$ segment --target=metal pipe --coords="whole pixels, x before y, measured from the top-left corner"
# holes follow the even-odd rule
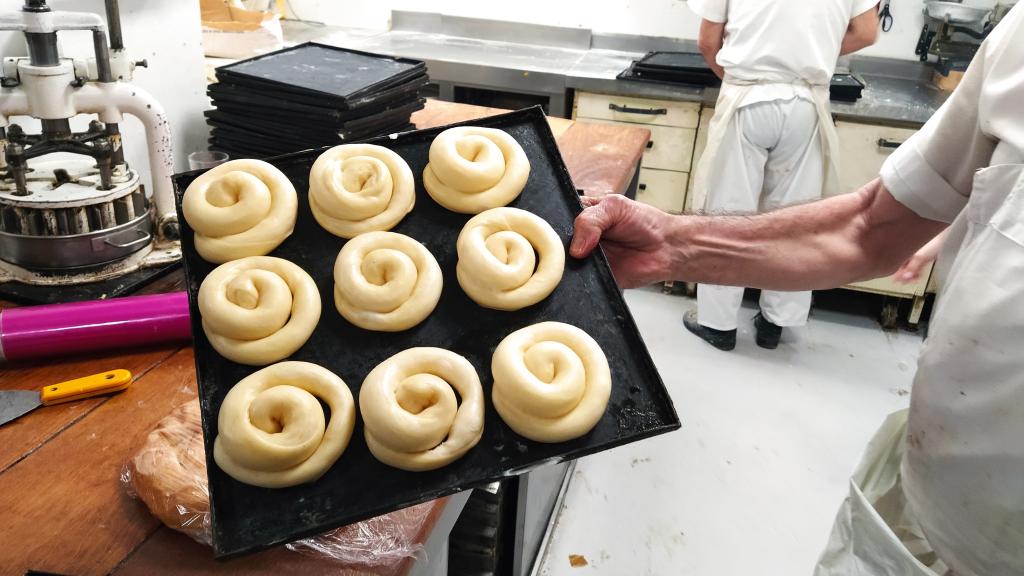
[[[93,30],[93,42],[96,61],[98,80],[103,83],[108,83],[113,82],[112,73],[106,36],[103,30]]]
[[[108,123],[105,127],[105,132],[110,142],[113,154],[112,159],[112,163],[115,167],[123,165],[125,163],[121,136],[119,129],[119,125],[116,123]]]
[[[96,163],[99,170],[101,183],[100,190],[109,190],[113,188],[112,177],[113,173],[112,158],[112,151],[110,141],[105,137],[97,139],[94,143],[94,148],[97,153],[96,158]]]
[[[60,60],[57,39],[57,34],[54,32],[24,32],[24,34],[31,64],[35,66],[50,67],[59,65]]]
[[[110,49],[116,51],[124,49],[119,10],[118,0],[105,0],[105,10],[110,43]]]
[[[68,139],[71,135],[71,129],[69,119],[41,119],[41,125],[43,136],[49,139]]]
[[[28,12],[49,12],[50,8],[46,4],[46,0],[26,0],[26,1],[21,11]]]
[[[5,152],[8,171],[15,181],[16,187],[15,196],[27,196],[29,193],[27,189],[27,170],[24,147],[18,143],[10,143],[6,148]]]
[[[6,170],[7,165],[6,156],[6,151],[8,144],[7,127],[0,127],[0,170]]]
[[[3,98],[0,98],[0,126],[5,127],[9,125],[11,116],[22,116],[29,115],[30,110],[30,106],[27,94],[22,87],[18,87],[3,91]]]
[[[148,157],[153,189],[153,198],[156,205],[158,218],[162,221],[176,219],[176,211],[171,177],[174,172],[173,140],[167,116],[159,102],[150,94],[138,86],[121,83],[100,84],[90,83],[75,91],[72,96],[75,110],[83,114],[96,113],[103,123],[119,123],[125,113],[134,116],[142,122],[149,142]],[[6,115],[11,115],[7,107],[15,108],[22,103],[18,101],[9,104],[0,99],[0,127]]]

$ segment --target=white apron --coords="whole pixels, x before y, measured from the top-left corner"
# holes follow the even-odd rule
[[[815,572],[816,576],[942,575],[947,567],[956,576],[1004,576],[1024,574],[1024,303],[1024,164],[1003,164],[980,170],[975,177],[971,197],[959,222],[967,226],[936,310],[915,379],[908,424],[900,414],[891,416],[871,444],[851,484],[850,494],[840,509],[829,544]]]
[[[744,101],[754,86],[761,84],[778,84],[778,82],[764,82],[740,80],[727,75],[721,86],[714,114],[709,126],[707,144],[698,163],[692,192],[701,210],[707,210],[707,203],[711,174],[720,148],[729,126]],[[823,197],[839,194],[838,135],[831,116],[829,89],[828,85],[816,85],[800,80],[792,84],[809,87],[818,115],[819,132],[821,136],[824,169],[823,173],[822,192]]]

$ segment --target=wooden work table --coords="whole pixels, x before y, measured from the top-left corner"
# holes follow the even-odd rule
[[[0,371],[1,389],[37,389],[46,385],[116,368],[130,369],[136,377],[132,386],[120,394],[39,409],[0,428],[0,575],[21,575],[30,570],[79,575],[120,574],[250,573],[353,574],[362,573],[279,549],[225,563],[216,563],[210,550],[158,524],[142,503],[128,496],[119,481],[123,465],[154,425],[176,407],[197,396],[192,347],[174,346],[136,351],[126,346],[126,350],[83,358],[59,359],[31,364],[4,366]],[[624,192],[636,168],[650,134],[646,129],[598,125],[553,118],[549,120],[577,187],[593,195]],[[430,100],[412,119],[420,129],[505,112],[500,110]],[[185,289],[180,269],[150,285],[140,293],[172,292]],[[384,572],[401,574],[408,566],[399,562]],[[425,541],[431,528],[426,525],[416,539]]]

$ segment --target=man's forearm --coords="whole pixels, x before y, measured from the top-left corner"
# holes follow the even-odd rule
[[[704,19],[701,23],[698,39],[698,48],[710,68],[718,78],[724,79],[725,73],[724,68],[717,63],[717,56],[724,44],[724,36],[725,24],[720,22],[714,22]]]
[[[672,219],[666,232],[666,244],[672,255],[667,277],[694,282],[782,290],[828,289],[852,282],[891,274],[918,248],[938,233],[946,225],[919,217],[894,199],[877,180],[857,192],[757,216],[683,216]]]
[[[864,37],[853,31],[849,31],[844,37],[842,41],[840,53],[841,56],[850,54],[872,45],[875,40],[874,38]]]
[[[867,47],[875,43],[878,37],[879,17],[876,9],[870,9],[852,19],[845,34],[841,44],[841,55],[845,55]]]
[[[720,79],[724,80],[725,73],[724,68],[717,63],[717,55],[721,48],[721,46],[712,48],[708,48],[702,51],[705,61],[714,74]]]

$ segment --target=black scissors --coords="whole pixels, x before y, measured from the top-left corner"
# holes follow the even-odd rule
[[[893,23],[893,18],[890,9],[890,4],[891,0],[884,0],[883,6],[879,14],[881,21],[881,28],[883,32],[888,32],[891,30]]]

